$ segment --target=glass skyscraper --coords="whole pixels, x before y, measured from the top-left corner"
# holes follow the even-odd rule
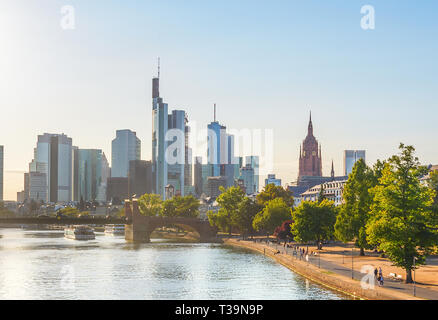
[[[112,162],[111,177],[128,177],[129,167],[129,162],[132,160],[140,160],[141,154],[141,144],[140,139],[137,138],[136,133],[130,130],[116,130],[116,138],[112,142]]]
[[[355,163],[360,159],[363,159],[365,162],[365,150],[345,150],[344,153],[344,175],[347,176],[351,173]]]

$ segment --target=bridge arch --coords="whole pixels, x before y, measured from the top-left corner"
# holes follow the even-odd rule
[[[185,226],[196,231],[199,234],[200,242],[217,242],[216,236],[217,232],[217,229],[211,226],[208,221],[201,220],[197,218],[171,217],[152,217],[140,215],[137,199],[130,202],[126,201],[125,206],[125,215],[129,223],[125,225],[125,238],[127,241],[140,242],[150,242],[150,236],[155,229],[165,226],[176,225]]]

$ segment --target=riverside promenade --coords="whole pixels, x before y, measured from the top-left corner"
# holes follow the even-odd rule
[[[368,286],[363,287],[360,282],[366,275],[357,270],[351,268],[345,260],[343,264],[335,263],[324,258],[323,255],[315,256],[309,256],[308,262],[304,257],[300,259],[299,255],[293,255],[293,248],[286,248],[282,245],[263,242],[245,241],[237,239],[225,239],[225,244],[251,249],[270,257],[295,272],[315,282],[330,288],[352,296],[358,299],[381,300],[408,300],[429,299],[438,300],[438,291],[420,286],[415,286],[416,296],[413,295],[413,285],[400,282],[394,280],[388,279],[384,272],[384,286],[381,287],[376,284],[372,287]]]

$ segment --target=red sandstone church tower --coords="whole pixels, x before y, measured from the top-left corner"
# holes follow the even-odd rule
[[[316,139],[313,134],[313,128],[311,116],[310,112],[310,118],[308,126],[308,133],[303,143],[302,147],[300,146],[299,170],[298,181],[300,181],[303,176],[322,176],[322,166],[321,151],[321,147]]]

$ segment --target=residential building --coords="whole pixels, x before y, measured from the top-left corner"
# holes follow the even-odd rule
[[[347,181],[348,180],[341,180],[339,181],[332,181],[321,184],[313,187],[302,193],[300,198],[296,199],[294,204],[295,206],[299,205],[301,201],[318,201],[320,197],[322,187],[322,192],[325,198],[329,200],[334,202],[335,206],[340,206],[343,202],[343,193],[344,187]]]

